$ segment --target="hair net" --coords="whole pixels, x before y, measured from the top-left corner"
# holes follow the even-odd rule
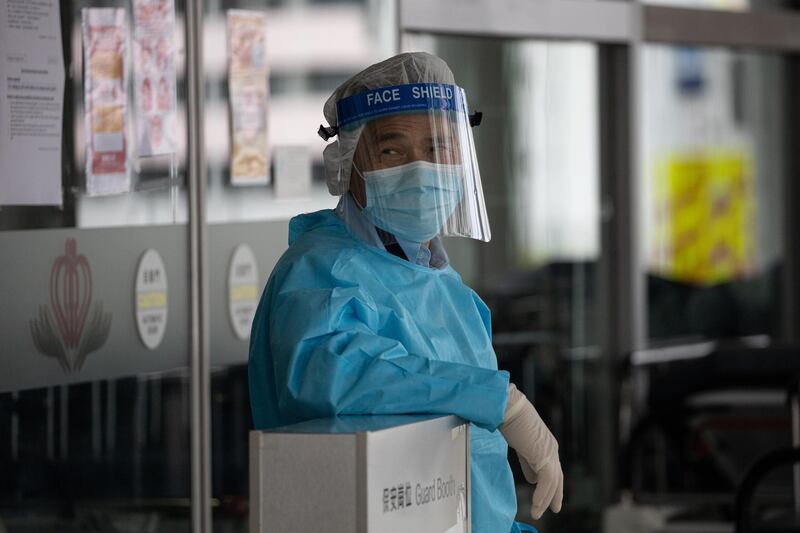
[[[440,58],[425,52],[412,52],[399,54],[369,67],[360,72],[338,87],[324,104],[324,115],[330,126],[338,126],[337,111],[337,103],[342,99],[357,93],[379,88],[414,83],[442,83],[454,85],[454,76],[447,64]],[[345,193],[349,188],[353,157],[364,125],[352,129],[339,131],[336,140],[327,145],[323,153],[328,188],[330,193],[337,196]]]

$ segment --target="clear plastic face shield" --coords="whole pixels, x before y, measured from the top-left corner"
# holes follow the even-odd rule
[[[414,242],[425,242],[437,235],[466,237],[488,242],[491,237],[471,128],[480,121],[480,113],[469,117],[464,90],[458,86],[438,83],[414,83],[370,90],[344,98],[337,103],[338,134],[340,147],[349,136],[356,141],[351,168],[339,168],[340,172],[349,172],[349,191],[364,216],[377,227],[399,238]]]

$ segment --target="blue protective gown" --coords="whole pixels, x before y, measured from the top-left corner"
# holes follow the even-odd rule
[[[517,504],[514,484],[507,458],[507,443],[496,428],[501,423],[507,399],[508,372],[499,371],[491,343],[490,310],[450,266],[437,270],[416,265],[355,239],[331,209],[292,218],[289,228],[289,248],[278,262],[265,289],[254,320],[250,343],[249,382],[254,427],[262,429],[341,414],[454,414],[472,422],[471,437],[472,528],[474,533],[511,532]]]

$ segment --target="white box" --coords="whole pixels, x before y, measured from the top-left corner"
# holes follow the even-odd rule
[[[252,431],[250,435],[250,533],[470,533],[470,478],[469,425],[455,416],[393,416],[347,416],[316,420],[267,431]]]

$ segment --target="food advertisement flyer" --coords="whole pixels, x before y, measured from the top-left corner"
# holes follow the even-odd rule
[[[82,13],[82,26],[84,53],[84,92],[86,143],[86,191],[89,196],[124,193],[130,189],[130,180],[127,167],[127,151],[126,128],[127,124],[126,81],[126,33],[125,10],[118,8],[83,8]]]
[[[175,49],[175,15],[174,0],[133,0],[134,20],[133,58],[134,64],[134,98],[136,109],[137,152],[139,156],[152,156],[176,153],[177,147],[177,118]]]
[[[232,149],[231,162],[231,183],[235,185],[266,184],[269,179],[269,165],[267,139],[268,70],[266,63],[266,18],[263,13],[239,10],[229,10],[227,14],[228,40],[228,54],[231,142]]]

